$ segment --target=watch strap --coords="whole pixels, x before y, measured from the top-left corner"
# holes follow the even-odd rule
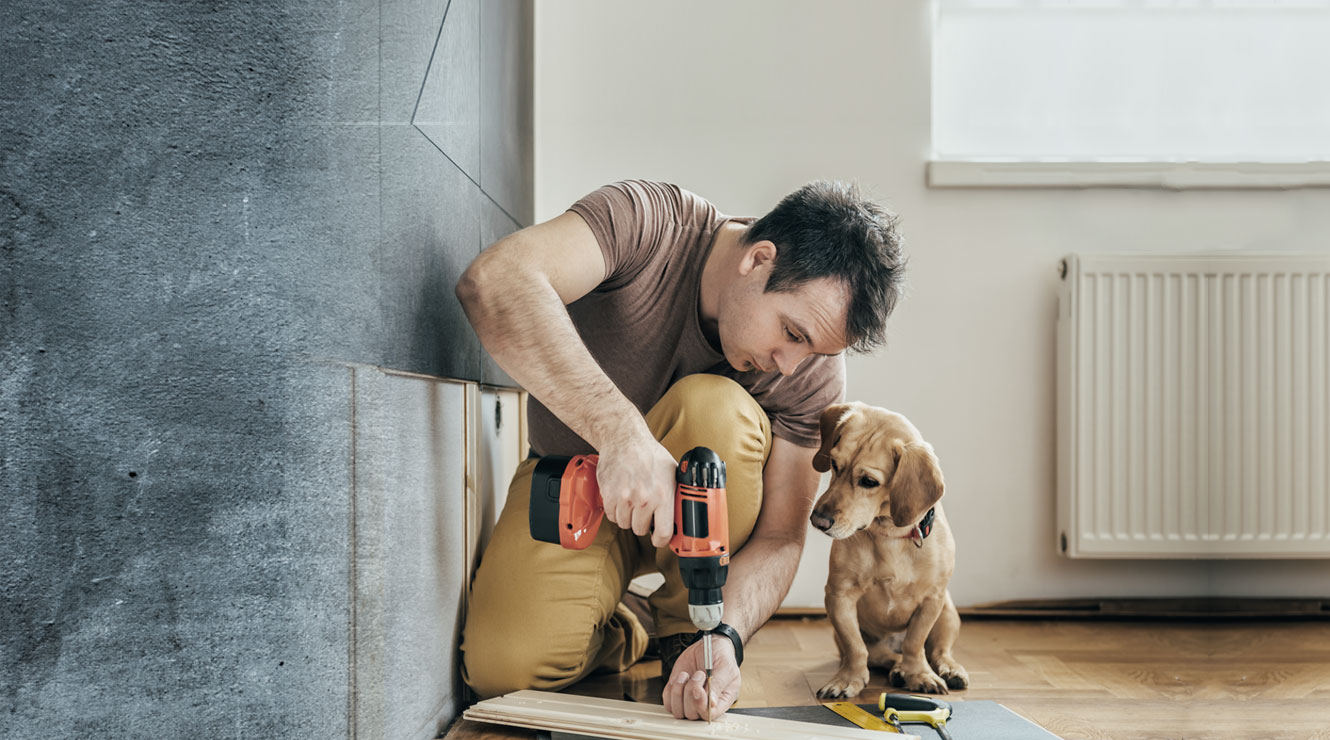
[[[736,665],[742,665],[744,652],[742,640],[738,632],[731,626],[722,622],[712,630],[713,633],[725,636],[733,643]],[[703,634],[699,631],[699,637]]]

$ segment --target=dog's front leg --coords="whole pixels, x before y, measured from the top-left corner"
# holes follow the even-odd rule
[[[867,684],[869,677],[867,661],[868,649],[860,632],[857,611],[857,605],[863,590],[840,587],[834,590],[829,584],[825,601],[827,612],[833,627],[840,656],[839,669],[832,679],[817,692],[818,698],[851,698],[857,696]]]
[[[969,682],[968,673],[952,654],[951,649],[958,635],[960,627],[960,618],[951,596],[948,592],[945,597],[944,606],[938,619],[926,642],[926,649],[930,663],[939,676],[945,680],[949,689],[959,690],[968,688]]]
[[[901,652],[902,660],[890,673],[890,679],[895,686],[904,687],[912,691],[926,693],[947,693],[947,684],[935,673],[926,660],[924,651],[927,638],[945,605],[945,594],[936,594],[925,599],[910,618],[905,634]]]

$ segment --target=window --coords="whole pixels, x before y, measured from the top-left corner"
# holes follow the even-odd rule
[[[1330,156],[1330,0],[936,0],[933,82],[933,147],[935,160],[1034,163],[1261,163],[1273,165],[1314,162],[1323,173]]]

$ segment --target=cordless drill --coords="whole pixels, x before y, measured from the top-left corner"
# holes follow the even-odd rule
[[[669,547],[677,555],[681,578],[688,589],[689,618],[703,635],[708,717],[710,713],[710,681],[712,670],[711,633],[723,620],[723,594],[730,558],[725,485],[726,471],[724,460],[707,447],[697,447],[684,454],[677,466],[674,527]],[[603,519],[603,507],[596,476],[598,455],[546,456],[538,460],[532,479],[529,512],[530,533],[535,540],[559,544],[568,549],[584,549],[592,543]]]

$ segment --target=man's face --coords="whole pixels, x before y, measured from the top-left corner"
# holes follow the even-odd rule
[[[845,283],[828,278],[810,281],[789,292],[763,292],[771,269],[770,260],[758,260],[746,274],[742,274],[722,299],[718,317],[718,327],[723,351],[730,365],[740,371],[777,371],[789,376],[808,358],[815,354],[833,355],[843,351],[849,296]]]

